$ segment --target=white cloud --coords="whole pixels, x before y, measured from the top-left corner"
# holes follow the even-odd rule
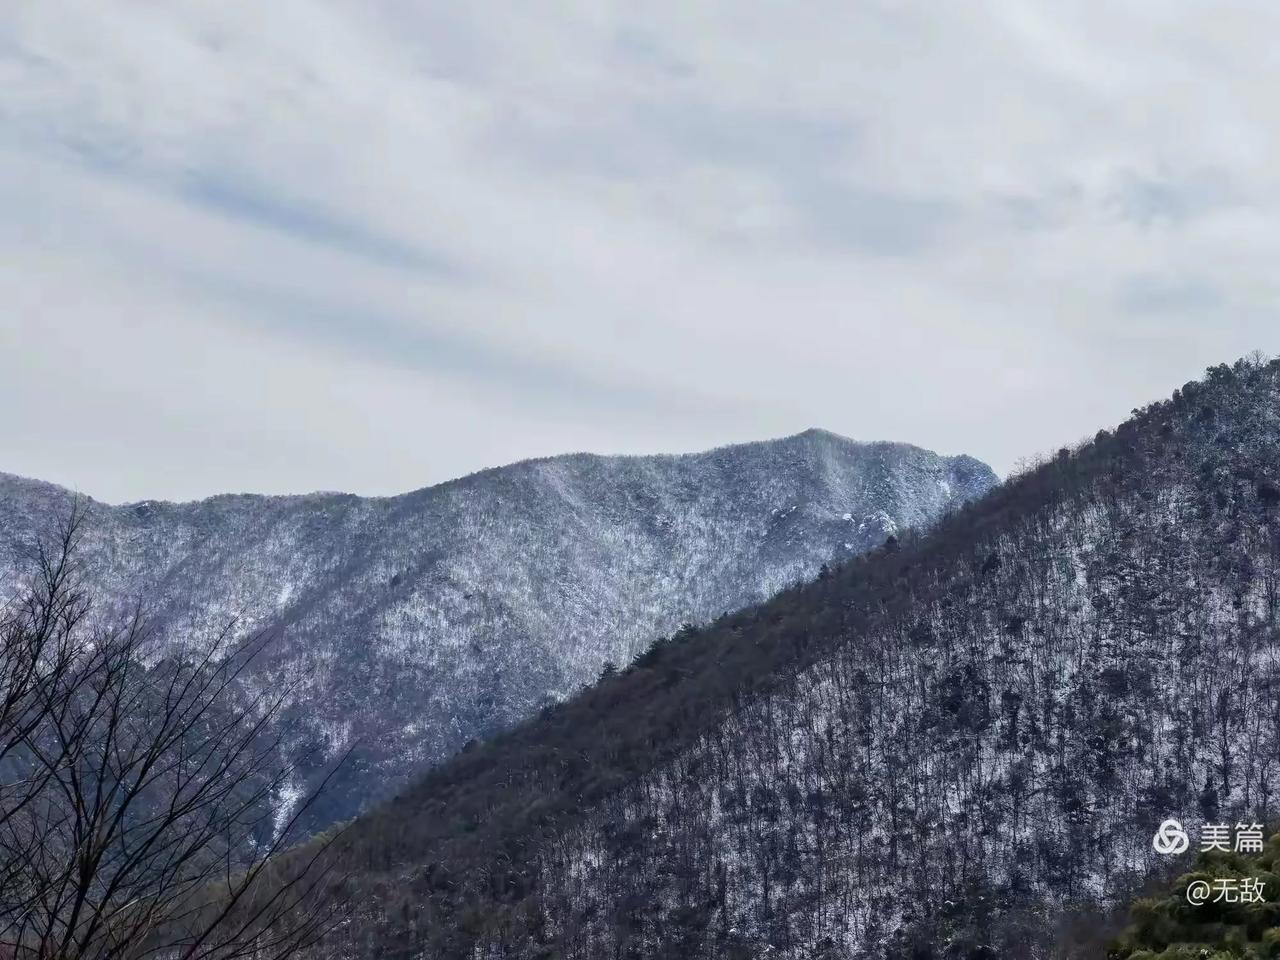
[[[996,2],[989,4],[766,2],[599,4],[559,2],[470,4],[277,0],[273,4],[40,0],[0,12],[0,271],[8,318],[0,328],[0,468],[73,484],[110,499],[195,496],[225,489],[398,491],[521,456],[588,448],[610,452],[690,449],[820,425],[857,437],[903,439],[1008,466],[1020,455],[1086,436],[1214,363],[1257,348],[1280,352],[1275,322],[1280,117],[1270,99],[1280,68],[1267,45],[1280,17],[1270,4]]]

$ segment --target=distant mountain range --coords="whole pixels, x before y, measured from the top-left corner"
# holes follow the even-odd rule
[[[946,457],[903,444],[857,442],[812,429],[793,437],[680,456],[620,457],[573,455],[523,462],[395,497],[225,495],[187,504],[149,501],[116,506],[93,502],[82,556],[86,579],[104,612],[140,600],[155,626],[173,638],[210,637],[235,618],[237,632],[271,630],[280,633],[251,683],[296,686],[283,729],[296,756],[327,758],[355,743],[352,759],[313,816],[312,828],[349,816],[470,741],[502,729],[595,679],[608,661],[621,665],[686,622],[701,623],[766,598],[910,527],[924,527],[997,484],[992,470],[968,456]],[[68,490],[0,473],[0,595],[17,589],[30,543],[72,500]]]
[[[319,954],[324,957],[581,958],[985,960],[1103,955],[1101,919],[1174,864],[1153,848],[1152,836],[1165,818],[1177,818],[1197,837],[1203,824],[1273,823],[1280,785],[1280,363],[1256,359],[1220,366],[1075,450],[1066,449],[920,534],[907,535],[757,606],[681,634],[569,700],[437,767],[400,797],[358,820],[346,836],[347,895],[359,913]],[[1138,930],[1156,949],[1187,937],[1184,920],[1208,923],[1236,956],[1276,920],[1273,890],[1246,935],[1242,918],[1215,905],[1197,913],[1179,895],[1172,913],[1147,903]],[[1199,946],[1164,956],[1209,956]]]

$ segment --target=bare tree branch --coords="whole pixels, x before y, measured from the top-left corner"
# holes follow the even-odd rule
[[[254,688],[249,668],[272,639],[264,634],[237,640],[233,623],[205,644],[152,635],[140,611],[115,626],[88,627],[89,601],[77,583],[76,553],[87,516],[78,504],[48,543],[36,550],[31,588],[0,613],[0,956],[78,960],[162,956],[207,960],[241,957],[286,957],[314,942],[342,914],[323,895],[331,889],[330,841],[312,845],[305,856],[281,856],[298,837],[299,824],[331,777],[282,818],[279,809],[296,771],[284,761],[277,720],[292,691]]]

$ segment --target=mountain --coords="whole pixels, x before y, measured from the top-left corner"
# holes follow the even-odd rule
[[[320,762],[355,743],[355,753],[317,807],[311,827],[342,819],[471,740],[501,729],[596,678],[607,661],[625,663],[657,637],[763,599],[908,527],[927,525],[952,508],[989,490],[997,480],[989,468],[968,456],[948,458],[902,444],[860,443],[814,429],[793,437],[685,456],[617,457],[574,455],[519,463],[392,498],[368,498],[328,493],[303,496],[219,496],[193,503],[90,504],[90,522],[81,553],[87,584],[109,610],[141,599],[155,629],[177,639],[213,637],[234,617],[238,633],[269,629],[280,635],[249,681],[294,688],[283,728],[295,758],[305,758],[307,786],[318,777]],[[51,485],[0,474],[0,594],[20,581],[29,544],[54,516],[67,511],[71,494]]]
[[[624,671],[432,771],[409,791],[352,825],[343,854],[357,916],[328,946],[326,956],[727,958],[1030,957],[1070,954],[1073,935],[1163,867],[1151,839],[1160,822],[1268,821],[1280,780],[1280,362],[1223,365],[1074,451],[1068,449],[920,534],[907,535],[760,605],[658,643]]]

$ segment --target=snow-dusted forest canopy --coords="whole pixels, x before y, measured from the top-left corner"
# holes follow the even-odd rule
[[[521,728],[446,765],[397,802],[355,826],[348,855],[371,907],[334,950],[455,956],[686,957],[1020,956],[1064,946],[1071,920],[1117,904],[1154,867],[1151,832],[1167,815],[1194,821],[1267,815],[1280,784],[1280,363],[1250,361],[1219,367],[1076,451],[1065,451],[922,535],[901,538],[765,605],[656,645],[626,670]]]
[[[905,444],[857,443],[822,431],[684,456],[630,457],[567,456],[516,464],[389,499],[326,494],[287,497],[221,496],[193,503],[89,504],[79,560],[99,618],[140,600],[152,629],[194,643],[232,627],[238,637],[266,630],[273,638],[247,676],[254,689],[289,691],[277,724],[301,780],[278,797],[282,807],[317,783],[334,757],[350,751],[347,762],[306,817],[311,829],[347,818],[470,741],[501,729],[592,681],[606,662],[624,663],[659,636],[761,600],[837,561],[879,544],[895,529],[928,524],[947,510],[991,489],[997,478],[972,457],[943,457]],[[0,475],[0,597],[21,588],[31,543],[69,509],[71,493],[46,484]]]

